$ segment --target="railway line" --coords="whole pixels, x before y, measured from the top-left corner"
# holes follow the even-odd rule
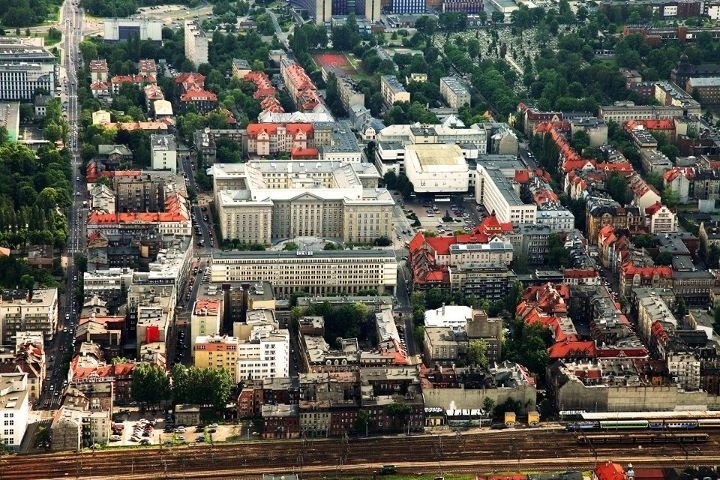
[[[88,479],[185,478],[258,478],[262,473],[296,471],[307,477],[317,477],[352,472],[353,476],[369,475],[382,464],[396,464],[401,472],[475,471],[479,468],[505,470],[528,464],[536,468],[565,468],[581,457],[589,464],[608,459],[629,458],[635,465],[642,456],[652,455],[657,464],[658,458],[690,461],[693,457],[700,459],[703,452],[720,452],[720,432],[709,434],[707,442],[700,445],[654,444],[626,446],[608,445],[579,445],[577,434],[545,430],[518,430],[457,435],[430,435],[388,438],[257,441],[243,444],[87,452],[3,457],[0,461],[0,476],[3,480],[32,479],[79,478]],[[720,454],[714,453],[715,462],[720,463]]]

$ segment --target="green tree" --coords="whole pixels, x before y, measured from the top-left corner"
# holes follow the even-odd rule
[[[676,306],[676,316],[678,319],[682,319],[688,314],[688,310],[686,302],[684,298],[685,297],[680,296],[678,299]]]
[[[555,267],[564,267],[568,265],[570,260],[570,253],[564,244],[564,240],[558,233],[554,233],[549,236],[548,243],[548,265]]]
[[[676,191],[669,188],[662,191],[661,198],[663,204],[669,208],[675,208],[678,204],[680,199],[678,191]]]
[[[466,356],[468,365],[479,366],[483,368],[487,367],[488,363],[487,350],[488,346],[486,341],[482,339],[474,340],[469,342],[468,348]]]
[[[641,234],[633,237],[632,241],[635,246],[639,248],[651,248],[654,244],[653,237],[649,234]]]
[[[630,193],[627,180],[622,176],[616,172],[613,172],[607,179],[605,185],[608,194],[615,200],[622,205],[626,205],[630,200]]]
[[[156,365],[142,363],[136,366],[133,372],[133,378],[131,388],[132,399],[142,405],[158,405],[170,398],[170,382],[165,370]]]
[[[483,401],[483,410],[488,413],[492,412],[495,406],[495,401],[489,397],[485,397]]]

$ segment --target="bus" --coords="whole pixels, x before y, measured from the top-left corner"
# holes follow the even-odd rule
[[[436,196],[435,199],[435,203],[450,203],[451,200],[449,196]]]

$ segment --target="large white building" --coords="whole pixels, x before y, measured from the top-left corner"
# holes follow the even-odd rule
[[[177,158],[176,143],[174,135],[160,134],[152,134],[150,139],[151,153],[151,168],[154,170],[169,170],[176,173],[177,167]]]
[[[51,94],[55,93],[58,70],[57,59],[50,51],[40,45],[32,43],[31,39],[4,37],[0,39],[0,100],[11,100],[32,101],[38,90],[44,90]]]
[[[54,92],[56,81],[56,68],[54,65],[33,63],[34,64],[5,62],[0,54],[0,99],[5,100],[14,100],[31,101],[38,90],[50,92]]]
[[[127,40],[134,37],[138,38],[141,40],[162,41],[162,30],[163,24],[161,20],[146,18],[104,18],[103,23],[104,39],[111,42]]]
[[[27,428],[29,421],[29,391],[26,373],[8,373],[4,374],[0,374],[0,418],[3,422],[0,428],[0,441],[7,448],[19,448]]]
[[[236,381],[252,379],[256,380],[268,378],[280,378],[289,377],[290,335],[288,329],[277,329],[270,325],[256,325],[251,330],[249,337],[238,344],[237,357]]]
[[[512,222],[513,224],[536,223],[537,208],[536,204],[525,204],[520,198],[519,193],[498,168],[488,167],[477,165],[476,202],[483,205],[489,213],[495,213],[498,220],[502,223]]]
[[[193,20],[186,20],[185,23],[184,36],[185,56],[197,67],[202,64],[208,63],[208,38],[197,21]]]
[[[415,193],[446,193],[467,192],[469,187],[468,166],[459,145],[438,143],[436,144],[420,144],[406,145],[404,159],[406,175],[413,185]]]
[[[337,250],[314,252],[262,251],[254,252],[234,251],[213,253],[210,262],[210,278],[212,282],[245,282],[252,283],[265,281],[271,283],[278,298],[286,297],[295,292],[305,292],[312,295],[319,295],[343,293],[347,294],[370,290],[377,291],[379,295],[394,294],[397,281],[397,261],[393,252],[384,250]]]
[[[424,315],[424,323],[426,327],[441,327],[450,329],[457,332],[466,330],[467,324],[473,317],[473,311],[471,307],[465,306],[450,305],[450,306],[443,305],[442,307],[435,309],[426,311]]]
[[[412,125],[406,124],[397,124],[383,128],[377,135],[376,139],[378,143],[386,142],[406,144],[419,144],[440,143],[464,145],[472,145],[477,148],[479,156],[487,153],[487,132],[482,125],[475,124],[468,128],[454,128],[442,124],[424,125],[417,123]]]
[[[270,244],[275,240],[309,236],[337,239],[347,242],[371,242],[379,237],[392,235],[392,215],[394,201],[386,188],[366,188],[361,177],[367,174],[365,166],[358,164],[339,165],[333,162],[277,161],[250,162],[243,164],[214,164],[211,170],[213,177],[216,204],[221,233],[224,239],[237,239],[244,243]]]
[[[3,296],[0,302],[0,338],[3,344],[15,344],[16,333],[26,331],[39,331],[44,334],[46,340],[52,339],[56,330],[58,311],[58,294],[57,289],[39,289],[16,296],[11,295]]]

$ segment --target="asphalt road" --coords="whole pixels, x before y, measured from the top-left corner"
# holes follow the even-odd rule
[[[67,274],[64,292],[60,299],[57,333],[52,344],[48,346],[48,358],[50,364],[40,399],[40,405],[52,408],[59,406],[64,381],[67,377],[67,370],[63,364],[62,359],[66,352],[74,347],[74,333],[81,307],[76,304],[74,294],[81,274],[73,263],[73,254],[85,251],[85,233],[84,210],[81,203],[85,200],[85,186],[80,175],[81,161],[78,146],[78,127],[79,109],[77,101],[77,85],[76,66],[79,59],[78,46],[81,40],[80,27],[83,21],[82,14],[72,0],[66,0],[62,7],[61,19],[63,31],[63,54],[60,79],[62,87],[63,110],[66,115],[69,128],[68,147],[72,154],[72,181],[74,191],[73,204],[69,212],[69,232],[66,255],[67,259]]]

